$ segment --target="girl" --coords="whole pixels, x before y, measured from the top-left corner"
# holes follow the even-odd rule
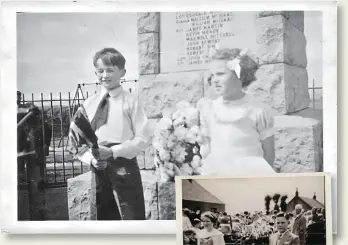
[[[223,233],[214,228],[214,224],[218,221],[216,215],[211,212],[208,211],[204,213],[201,216],[203,224],[204,227],[198,235],[197,239],[198,243],[198,245],[225,245],[225,243]]]
[[[274,160],[274,133],[273,126],[274,120],[268,108],[260,103],[251,95],[245,93],[244,89],[250,82],[254,80],[254,74],[257,66],[253,61],[238,49],[224,49],[216,49],[211,56],[210,69],[211,75],[208,81],[215,91],[217,98],[213,99],[205,99],[201,101],[199,106],[200,110],[201,127],[207,143],[201,147],[201,153],[203,160],[202,175],[216,174],[271,174],[276,172],[272,167]]]

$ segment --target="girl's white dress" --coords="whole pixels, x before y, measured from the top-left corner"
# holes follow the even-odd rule
[[[224,101],[221,96],[214,100],[208,99],[201,100],[200,111],[201,127],[204,134],[210,138],[210,144],[206,146],[204,151],[208,154],[203,160],[202,175],[223,174],[272,174],[276,172],[263,157],[262,140],[274,135],[274,119],[270,109],[261,103],[251,95],[245,94],[242,99],[234,101]]]
[[[213,230],[209,232],[205,229],[201,230],[201,231],[197,236],[197,245],[225,245],[224,237],[223,233],[214,228],[213,229]]]

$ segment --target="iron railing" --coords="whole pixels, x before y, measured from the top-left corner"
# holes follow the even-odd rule
[[[52,129],[52,137],[49,149],[49,154],[45,159],[46,172],[45,177],[46,182],[49,186],[66,185],[66,180],[86,172],[90,169],[89,165],[86,165],[79,161],[73,159],[73,156],[65,149],[68,142],[68,137],[67,137],[71,119],[77,109],[90,95],[88,92],[84,93],[81,88],[88,85],[100,85],[97,83],[86,83],[84,84],[79,84],[73,98],[70,92],[63,96],[63,93],[58,93],[58,97],[54,97],[52,92],[49,96],[49,99],[44,99],[44,94],[41,93],[40,99],[35,99],[33,94],[31,95],[31,99],[27,100],[25,95],[22,96],[22,103],[31,103],[39,107],[43,113],[43,120],[41,121],[48,123]],[[321,99],[316,101],[316,97],[320,97],[316,93],[317,90],[322,90],[322,87],[314,87],[309,88],[312,98],[310,108],[322,109]],[[137,82],[137,80],[125,80],[121,83],[130,82]],[[135,92],[130,89],[129,92]]]
[[[90,169],[89,165],[84,164],[80,161],[74,160],[72,154],[65,149],[68,143],[68,133],[71,119],[78,108],[92,93],[83,92],[82,88],[89,85],[101,85],[98,83],[84,83],[78,85],[73,97],[70,92],[64,94],[60,92],[55,94],[59,96],[54,97],[53,93],[49,93],[49,98],[46,98],[42,92],[39,99],[35,98],[34,94],[32,93],[29,100],[23,93],[21,104],[33,104],[40,108],[43,116],[42,124],[44,129],[48,124],[52,130],[51,142],[49,144],[49,153],[44,160],[44,163],[46,167],[45,176],[45,180],[48,186],[62,186],[66,185],[67,179],[72,178],[86,172]],[[132,82],[136,84],[137,80],[122,80],[121,83],[125,83]],[[128,88],[129,92],[133,93],[132,89]]]

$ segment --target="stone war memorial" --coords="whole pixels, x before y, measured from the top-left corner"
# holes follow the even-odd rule
[[[323,171],[323,134],[322,111],[309,108],[309,101],[306,48],[306,38],[304,34],[304,11],[277,11],[247,12],[148,12],[138,13],[137,21],[139,64],[139,96],[151,121],[157,121],[154,115],[159,115],[165,111],[173,109],[178,101],[185,100],[194,104],[202,98],[213,98],[214,94],[207,81],[209,59],[206,58],[205,49],[217,45],[230,48],[247,49],[248,55],[257,63],[256,80],[249,85],[246,91],[259,98],[275,111],[275,164],[279,172],[287,173],[316,172]],[[154,167],[154,149],[150,146],[138,159],[142,172],[146,212],[146,219],[175,220],[175,184],[170,182],[162,183]],[[92,198],[90,188],[90,174],[87,173],[68,181],[69,219],[91,219],[94,210],[89,204]]]

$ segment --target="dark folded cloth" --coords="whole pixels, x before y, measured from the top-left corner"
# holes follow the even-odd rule
[[[67,147],[67,150],[74,154],[81,153],[89,149],[93,149],[98,148],[98,139],[91,125],[84,107],[80,106],[77,111],[73,117],[70,125],[69,134],[68,139],[69,137],[69,143]]]

